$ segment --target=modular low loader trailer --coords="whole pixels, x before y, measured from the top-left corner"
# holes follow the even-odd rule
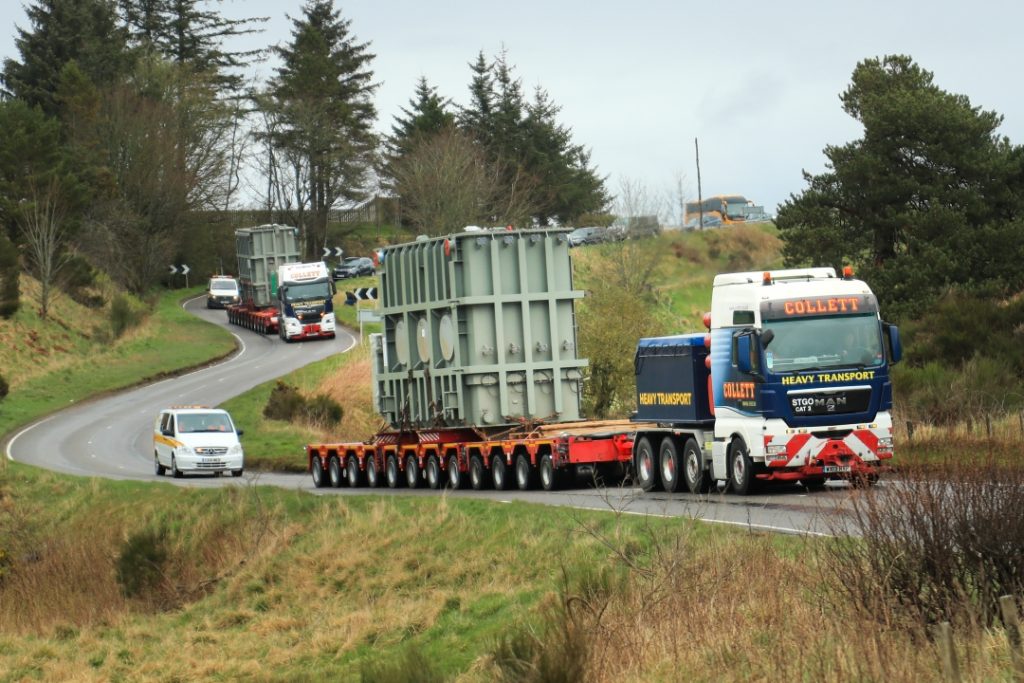
[[[631,420],[597,422],[580,419],[579,396],[585,359],[577,358],[571,277],[564,230],[462,234],[385,249],[380,271],[385,332],[373,338],[375,403],[390,426],[363,442],[309,444],[305,454],[315,485],[421,486],[555,488],[566,474],[630,475],[643,490],[710,492],[721,482],[742,496],[769,482],[800,482],[810,490],[833,478],[872,484],[893,454],[889,367],[901,357],[898,329],[881,321],[874,293],[848,270],[839,277],[832,267],[716,275],[705,332],[639,340],[635,356],[637,410]]]

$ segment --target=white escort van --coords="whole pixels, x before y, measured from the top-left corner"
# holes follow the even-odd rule
[[[161,411],[154,428],[154,462],[156,475],[161,476],[169,470],[174,477],[181,477],[186,473],[209,473],[222,474],[229,471],[236,477],[242,476],[244,469],[244,454],[239,438],[243,431],[236,429],[230,416],[226,411],[203,406],[176,406]]]

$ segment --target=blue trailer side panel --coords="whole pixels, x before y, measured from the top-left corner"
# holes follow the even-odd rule
[[[708,350],[704,343],[705,334],[690,334],[677,336],[641,339],[638,344],[635,360],[637,399],[636,421],[668,423],[703,423],[713,421],[708,398],[708,379],[710,372],[706,365]]]

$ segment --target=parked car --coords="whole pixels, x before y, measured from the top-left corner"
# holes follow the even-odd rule
[[[567,238],[570,247],[574,247],[586,244],[594,244],[604,241],[603,229],[598,227],[582,227],[574,230],[568,234]]]
[[[233,277],[218,275],[214,275],[209,282],[207,290],[207,300],[206,305],[208,309],[217,308],[224,308],[228,305],[238,303],[240,299],[238,282]]]
[[[333,270],[333,278],[337,280],[357,277],[375,275],[375,267],[372,259],[365,257],[347,257]]]
[[[160,412],[154,426],[154,463],[156,476],[160,476],[169,470],[176,479],[187,473],[207,473],[222,474],[230,471],[234,477],[242,476],[244,469],[244,454],[239,438],[243,431],[237,429],[227,411],[206,406],[174,406]]]

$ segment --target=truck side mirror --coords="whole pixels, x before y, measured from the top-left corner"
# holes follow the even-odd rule
[[[895,325],[883,322],[883,327],[886,333],[886,337],[888,344],[889,360],[890,364],[896,364],[902,359],[902,349],[898,327]]]
[[[761,344],[765,349],[769,345],[774,338],[775,334],[773,330],[769,329],[763,331],[761,335]]]

